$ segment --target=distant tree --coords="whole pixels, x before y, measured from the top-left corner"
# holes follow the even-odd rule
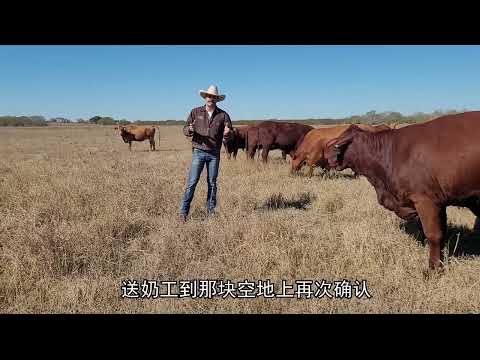
[[[30,116],[29,118],[34,121],[37,122],[46,122],[46,118],[43,116],[37,115],[33,115],[35,116]]]
[[[115,125],[117,123],[113,118],[109,117],[103,117],[97,120],[96,124],[101,125]]]
[[[71,123],[71,120],[66,118],[61,117],[58,117],[50,119],[50,122],[61,123]]]
[[[397,112],[394,112],[389,111],[379,114],[382,122],[386,123],[401,122],[403,118],[403,116],[401,113]]]
[[[0,126],[46,126],[48,125],[44,118],[43,119],[37,118],[33,118],[26,116],[20,116],[18,117],[14,116],[1,116],[0,119]]]
[[[87,121],[90,123],[97,124],[97,122],[103,117],[99,116],[95,116],[91,118]]]
[[[368,112],[364,115],[367,117],[367,121],[371,123],[375,123],[376,117],[376,112],[377,111],[373,110]]]
[[[456,114],[460,112],[454,109],[449,109],[445,111],[445,114]]]
[[[430,115],[434,118],[440,117],[440,116],[444,115],[444,112],[441,110],[436,110]]]

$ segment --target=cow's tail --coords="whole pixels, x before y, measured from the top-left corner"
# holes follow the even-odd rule
[[[249,134],[248,136],[249,132],[247,128],[247,131],[245,133],[245,149],[247,160],[249,156],[248,148],[249,142]]]
[[[257,151],[257,148],[259,152],[258,156],[260,156],[259,144],[260,140],[260,127],[257,127],[257,131],[256,142],[255,146],[254,151]]]

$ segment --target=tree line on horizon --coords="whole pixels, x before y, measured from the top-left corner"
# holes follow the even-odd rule
[[[241,125],[255,124],[266,120],[292,122],[296,122],[311,125],[361,124],[369,124],[418,123],[430,120],[444,115],[464,112],[469,110],[437,110],[431,113],[418,112],[410,115],[404,115],[399,112],[386,111],[378,113],[373,110],[361,115],[354,115],[349,117],[339,118],[318,118],[296,119],[270,119],[260,120],[256,119],[248,120],[234,120],[234,124]],[[80,124],[103,125],[183,125],[187,122],[184,120],[171,120],[151,121],[139,120],[131,121],[124,119],[118,120],[111,117],[106,117],[97,115],[87,120],[83,119],[77,119],[74,121],[63,117],[59,117],[48,119],[42,116],[34,115],[36,116],[0,116],[0,126],[45,126],[57,124]]]

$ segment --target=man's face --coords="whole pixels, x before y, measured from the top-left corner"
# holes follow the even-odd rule
[[[215,106],[215,105],[217,101],[216,97],[211,95],[207,94],[205,98],[206,104],[207,106],[211,107]]]

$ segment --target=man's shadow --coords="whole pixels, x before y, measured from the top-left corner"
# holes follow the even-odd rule
[[[301,210],[307,210],[312,201],[316,199],[314,195],[310,193],[304,193],[298,194],[294,197],[289,199],[280,193],[276,193],[271,195],[263,204],[259,206],[255,206],[255,210],[276,210],[289,208],[293,208]]]
[[[465,226],[460,226],[451,224],[447,224],[447,230],[445,236],[445,245],[448,249],[449,256],[459,257],[464,256],[480,256],[480,221],[477,217],[473,230]],[[428,245],[421,225],[420,220],[411,220],[413,221],[403,222],[400,225],[400,229],[411,235],[420,243],[424,246]]]
[[[333,170],[327,171],[325,170],[321,173],[316,176],[320,176],[322,179],[327,180],[336,180],[340,179],[349,180],[355,180],[359,178],[359,176],[346,172],[348,173]]]
[[[340,179],[351,180],[355,180],[360,178],[360,176],[354,174],[349,172],[344,172],[340,171],[323,169],[317,166],[309,177],[308,170],[302,169],[298,172],[293,175],[298,176],[305,178],[315,178],[323,180],[336,180]]]

